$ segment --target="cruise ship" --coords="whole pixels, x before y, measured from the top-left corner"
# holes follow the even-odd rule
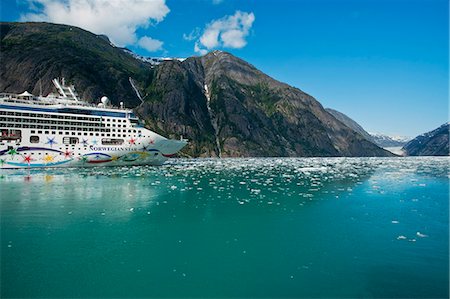
[[[66,85],[63,79],[54,79],[53,83],[58,93],[52,93],[45,97],[41,96],[34,96],[27,92],[20,94],[0,94],[0,169],[15,168],[56,167],[80,167],[130,165],[162,165],[168,158],[173,156],[187,144],[186,139],[174,140],[168,139],[144,127],[143,122],[129,109],[125,109],[122,102],[119,107],[111,106],[107,97],[102,97],[101,102],[96,105],[90,104],[80,99],[73,85]]]

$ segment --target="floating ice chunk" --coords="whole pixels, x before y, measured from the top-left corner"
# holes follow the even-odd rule
[[[397,240],[403,240],[407,239],[405,236],[401,235],[397,237]]]
[[[392,220],[391,223],[396,224],[398,224],[400,222],[396,220]]]
[[[258,194],[262,191],[259,189],[251,189],[251,191],[250,189],[251,193]]]
[[[428,235],[420,233],[421,232],[417,232],[416,234],[418,237],[425,238],[423,237],[428,237]]]
[[[169,188],[172,190],[178,189],[177,188],[177,186],[173,185]]]

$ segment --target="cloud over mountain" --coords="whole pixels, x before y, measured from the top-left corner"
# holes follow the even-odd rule
[[[255,16],[252,12],[248,13],[246,12],[236,11],[234,15],[226,16],[220,19],[211,21],[213,22],[207,24],[202,34],[195,44],[194,49],[197,53],[204,54],[209,50],[220,47],[225,48],[243,48],[247,43],[246,39],[255,20]]]
[[[45,21],[54,23],[67,24],[77,26],[93,32],[97,34],[106,34],[111,40],[115,44],[119,46],[132,45],[138,42],[138,38],[136,32],[139,28],[146,28],[151,25],[162,21],[170,11],[164,0],[59,0],[32,0],[28,2],[31,12],[21,15],[21,21]],[[148,50],[161,48],[162,42],[148,37],[144,38],[140,38],[139,43],[143,48]]]

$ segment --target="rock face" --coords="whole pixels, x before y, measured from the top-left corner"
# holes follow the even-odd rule
[[[343,113],[340,112],[336,110],[329,108],[324,109],[338,120],[347,126],[364,137],[368,140],[372,142],[374,142],[373,138],[368,132],[364,130],[362,126],[361,126],[355,121]]]
[[[450,156],[449,147],[449,123],[447,123],[434,130],[418,136],[406,144],[403,148],[403,150],[407,156]]]
[[[159,64],[152,82],[146,91],[146,101],[137,109],[140,114],[146,116],[153,126],[162,131],[176,135],[181,134],[196,142],[191,145],[192,153],[196,156],[318,156],[387,156],[391,154],[376,146],[334,118],[312,97],[298,89],[277,81],[264,74],[246,62],[226,52],[214,51],[202,57],[191,57],[182,62],[172,61]]]
[[[106,39],[75,27],[42,23],[1,23],[1,50],[0,91],[19,92],[26,90],[38,94],[40,87],[39,80],[42,79],[43,95],[51,91],[50,82],[53,77],[65,77],[77,87],[84,99],[97,99],[103,95],[109,96],[116,105],[121,100],[129,107],[136,107],[135,111],[147,121],[147,126],[155,131],[174,138],[182,136],[191,140],[185,152],[192,156],[221,156],[226,157],[249,156],[390,156],[390,153],[376,146],[329,114],[314,98],[298,89],[275,80],[264,74],[246,62],[228,53],[215,51],[201,57],[191,57],[181,62],[177,60],[165,61],[156,66],[140,61],[127,52],[113,46]],[[139,91],[144,102],[139,99],[130,83],[130,77]]]
[[[392,137],[387,135],[381,134],[371,134],[366,131],[355,121],[346,115],[340,112],[330,108],[326,108],[327,112],[332,115],[341,122],[356,132],[357,132],[363,136],[368,140],[382,148],[393,147],[401,147],[407,143],[411,138],[399,137]]]
[[[97,101],[101,96],[106,95],[117,105],[122,101],[133,107],[140,103],[129,81],[130,76],[138,85],[143,87],[152,70],[145,64],[126,53],[122,49],[113,47],[105,36],[98,36],[77,27],[44,23],[0,23],[1,41],[0,59],[1,63],[0,74],[0,92],[22,92],[26,90],[37,95],[42,91],[43,96],[53,91],[52,78],[64,77],[74,84],[82,98],[92,101]]]

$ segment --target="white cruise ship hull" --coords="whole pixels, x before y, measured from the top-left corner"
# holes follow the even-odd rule
[[[168,139],[144,127],[142,123],[130,109],[110,107],[105,100],[97,106],[78,100],[73,88],[64,86],[55,79],[54,84],[60,92],[59,96],[36,97],[26,92],[20,95],[0,94],[0,169],[18,168],[63,167],[123,166],[130,165],[162,165],[169,157],[173,156],[187,144],[186,140],[174,140]],[[69,91],[72,96],[68,97]]]
[[[186,145],[186,141],[171,140],[165,139],[153,145],[150,143],[146,146],[127,146],[119,147],[90,145],[85,148],[71,150],[63,150],[46,146],[12,146],[10,145],[0,151],[0,169],[27,168],[69,167],[85,167],[108,166],[161,165],[170,157],[176,154],[180,149]],[[146,139],[141,141],[145,143]]]

